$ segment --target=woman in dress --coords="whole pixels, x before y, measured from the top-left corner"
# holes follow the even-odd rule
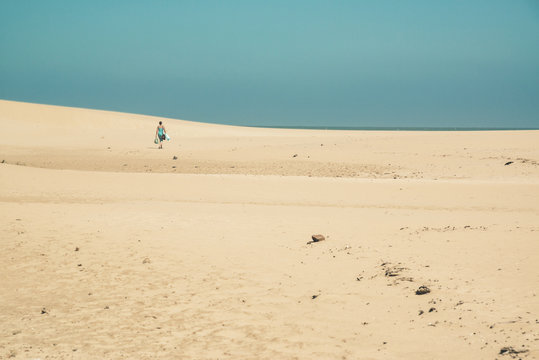
[[[163,142],[166,138],[166,130],[164,126],[162,125],[162,121],[159,121],[159,124],[156,130],[156,139],[158,140],[159,148],[160,149],[162,149],[162,144]]]

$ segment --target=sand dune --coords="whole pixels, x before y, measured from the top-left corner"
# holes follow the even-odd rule
[[[0,101],[0,264],[0,358],[151,359],[452,359],[539,358],[539,261],[539,131],[453,132],[383,132],[261,129],[195,123],[162,118],[172,138],[161,151],[152,143],[158,117]],[[307,245],[312,234],[324,234],[327,240]],[[419,286],[427,286],[431,293],[415,295]]]

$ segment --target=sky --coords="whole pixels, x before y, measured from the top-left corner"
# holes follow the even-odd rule
[[[67,0],[1,0],[0,5],[0,99],[129,112],[204,122],[259,126],[369,127],[484,127],[539,128],[539,0],[461,0],[443,1],[421,0],[271,0],[186,1],[142,0],[75,1]]]

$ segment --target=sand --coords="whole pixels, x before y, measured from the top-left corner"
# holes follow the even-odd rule
[[[45,359],[497,359],[539,358],[539,131],[435,132],[289,130],[235,127],[112,112],[0,101],[0,351],[0,358]],[[172,139],[159,151],[153,141],[158,120],[162,120]],[[308,244],[312,234],[324,234],[326,241]],[[431,293],[415,295],[419,286],[427,286]],[[515,350],[499,353],[506,346]]]

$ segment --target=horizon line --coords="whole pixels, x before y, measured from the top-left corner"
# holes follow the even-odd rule
[[[378,130],[393,131],[514,131],[539,130],[539,127],[463,127],[457,126],[453,127],[447,126],[374,126],[307,126],[303,125],[291,126],[286,125],[280,126],[249,125],[244,124],[234,125],[239,126],[258,128],[287,129],[318,130],[365,130],[374,131]]]
[[[0,98],[3,101],[14,102],[26,104],[49,106],[96,111],[101,111],[152,117],[161,118],[169,120],[174,120],[192,122],[202,124],[208,124],[228,126],[234,126],[256,128],[285,129],[312,130],[335,130],[392,131],[534,131],[539,130],[539,127],[484,127],[440,126],[329,126],[315,125],[311,126],[305,125],[256,125],[237,123],[238,124],[217,122],[192,120],[170,117],[166,115],[160,115],[144,113],[133,113],[120,110],[103,108],[92,108],[79,106],[65,105],[61,105],[52,103],[34,102],[22,100],[16,100],[5,98]]]

